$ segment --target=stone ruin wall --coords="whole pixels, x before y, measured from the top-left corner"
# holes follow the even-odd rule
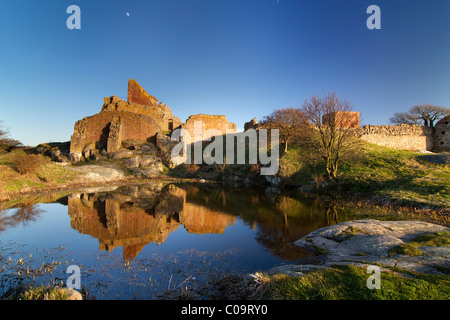
[[[172,112],[168,106],[162,103],[154,105],[144,105],[125,101],[115,96],[110,97],[104,97],[104,104],[102,107],[101,112],[106,111],[124,111],[139,114],[145,115],[153,118],[157,122],[160,127],[162,131],[171,131],[179,127],[182,123],[178,117],[174,116]]]
[[[155,97],[150,95],[133,79],[129,79],[128,86],[128,93],[127,100],[129,103],[133,103],[143,105],[149,106],[154,105],[158,105],[159,101]]]
[[[434,140],[434,145],[436,150],[447,152],[450,152],[450,116],[447,116],[436,123],[435,127]]]
[[[105,149],[108,153],[118,151],[121,147],[121,142],[130,139],[134,139],[156,143],[156,135],[161,129],[154,119],[144,115],[120,111],[114,112],[104,111],[90,117],[87,117],[77,122],[74,127],[74,133],[71,138],[70,153],[81,155],[84,149],[90,144],[96,144],[92,147],[99,150]]]
[[[122,142],[126,140],[135,140],[156,143],[156,133],[169,132],[182,125],[182,121],[177,117],[175,117],[169,107],[148,94],[136,81],[130,79],[128,85],[128,97],[129,101],[125,101],[115,96],[104,98],[104,103],[99,114],[85,118],[77,122],[74,127],[74,132],[71,138],[70,152],[69,157],[71,161],[76,162],[80,161],[86,149],[92,150],[97,153],[104,149],[107,153],[119,151],[122,147]]]
[[[202,122],[202,137],[199,139],[203,140],[211,138],[214,135],[205,131],[207,130],[214,129],[218,130],[221,134],[232,133],[236,133],[237,128],[236,123],[228,122],[225,115],[213,115],[199,114],[197,115],[192,115],[187,119],[186,123],[182,125],[182,128],[186,130],[190,133],[191,137],[191,142],[200,141],[195,139],[195,134],[194,130],[195,122]]]
[[[382,146],[400,150],[426,150],[430,151],[433,150],[433,130],[431,127],[417,126],[404,125],[382,125],[381,126],[369,125],[364,126],[356,130],[358,137],[367,142]]]

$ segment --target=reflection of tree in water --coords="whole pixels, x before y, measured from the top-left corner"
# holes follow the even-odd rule
[[[227,214],[238,216],[256,231],[256,240],[264,247],[280,258],[293,261],[304,257],[307,253],[295,246],[294,242],[315,230],[338,222],[339,218],[346,218],[339,216],[337,205],[327,204],[319,197],[314,200],[299,196],[294,193],[282,192],[275,192],[270,189],[263,190],[245,189],[229,189],[211,186],[187,185],[182,187],[187,191],[187,200]]]
[[[43,211],[37,205],[25,204],[21,204],[16,210],[14,214],[9,214],[15,209],[11,209],[0,211],[0,231],[4,231],[11,227],[15,227],[21,223],[25,225],[30,222],[36,221],[39,216]]]
[[[325,217],[326,225],[328,226],[339,223],[338,213],[337,206],[336,204],[331,204],[330,206],[326,207],[325,213]]]
[[[334,224],[339,223],[338,207],[334,204],[324,205],[318,197],[313,203],[302,202],[297,199],[285,196],[280,196],[275,199],[276,204],[274,209],[278,214],[278,219],[269,224],[265,223],[258,223],[258,227],[256,240],[271,251],[274,254],[286,260],[295,260],[308,258],[309,254],[294,245],[294,242],[305,236],[314,230]]]

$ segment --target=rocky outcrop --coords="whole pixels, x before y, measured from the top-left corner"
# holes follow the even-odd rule
[[[419,256],[400,254],[392,249],[409,243],[417,237],[432,233],[445,232],[450,232],[450,228],[425,222],[413,221],[382,221],[366,219],[346,222],[316,230],[305,237],[295,242],[297,246],[317,254],[319,261],[318,266],[325,267],[333,265],[352,264],[359,265],[376,264],[391,268],[403,269],[408,271],[442,275],[441,270],[450,268],[450,247],[446,246],[437,247],[433,246],[424,246],[419,248],[423,254]],[[290,268],[290,271],[303,267],[299,266]]]
[[[40,144],[31,150],[35,154],[41,154],[50,157],[52,161],[59,162],[67,162],[70,151],[70,142],[65,142],[59,143],[56,142],[52,143],[46,143]]]
[[[176,141],[172,141],[170,137],[162,133],[159,133],[156,138],[156,145],[159,149],[160,151],[160,155],[162,160],[167,167],[172,168],[181,163],[180,159],[180,163],[179,163],[173,160],[176,160],[172,158],[171,153],[172,149],[180,142]]]

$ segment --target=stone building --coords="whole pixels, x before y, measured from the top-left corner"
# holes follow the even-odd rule
[[[450,152],[450,115],[445,117],[436,123],[434,133],[434,145],[435,149],[441,151]]]

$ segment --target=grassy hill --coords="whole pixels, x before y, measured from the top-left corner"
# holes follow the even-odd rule
[[[367,143],[363,143],[360,153],[342,161],[339,171],[337,187],[341,190],[356,193],[370,194],[393,201],[402,202],[409,204],[426,205],[440,207],[449,207],[450,199],[450,164],[436,164],[423,160],[424,154],[417,152],[396,150]],[[303,148],[299,147],[292,147],[288,152],[281,156],[280,165],[280,174],[290,186],[301,186],[322,187],[327,184],[321,177],[324,171],[323,163],[313,155]]]

